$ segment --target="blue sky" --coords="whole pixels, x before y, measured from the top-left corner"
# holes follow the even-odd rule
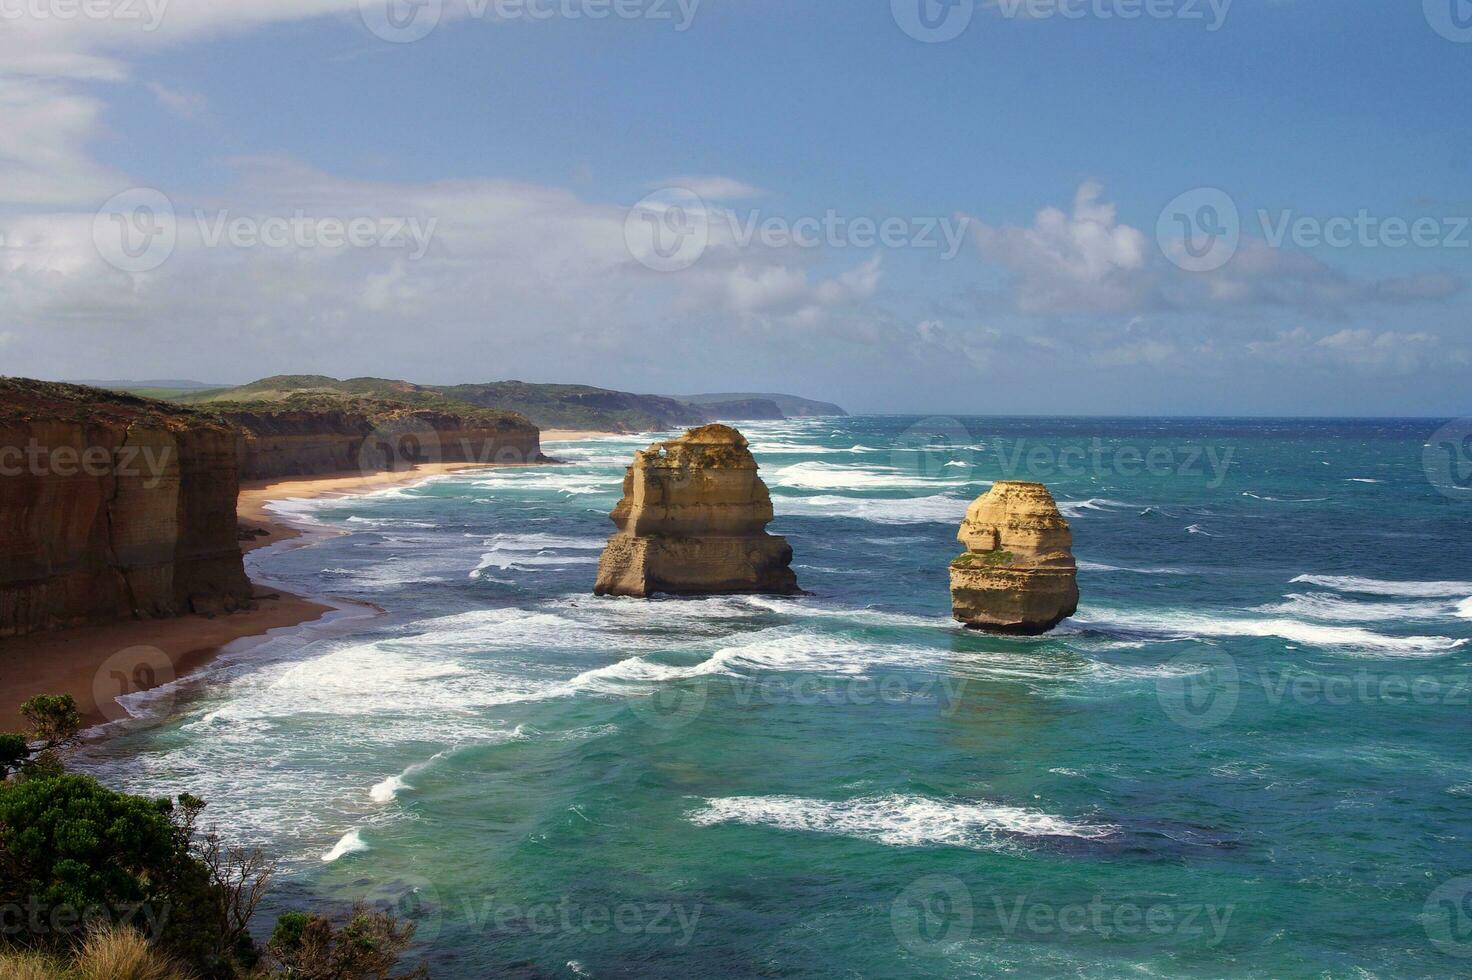
[[[1119,414],[1466,414],[1472,319],[1472,152],[1466,103],[1472,56],[1469,0],[1150,0],[1156,16],[1120,17],[1146,0],[1064,0],[1072,17],[1047,0],[683,0],[622,0],[631,16],[590,19],[612,0],[542,0],[543,20],[474,0],[425,0],[426,37],[399,44],[369,30],[409,0],[94,0],[93,16],[65,16],[78,0],[0,0],[0,372],[48,377],[182,377],[234,382],[274,373],[370,374],[439,383],[503,379],[574,381],[645,391],[793,390],[866,411]],[[955,38],[928,43],[906,34],[921,6]],[[696,251],[651,264],[651,234]],[[357,221],[366,233],[358,242],[331,241],[332,226]],[[889,246],[867,243],[863,223],[895,226]],[[792,241],[827,220],[838,231]]]

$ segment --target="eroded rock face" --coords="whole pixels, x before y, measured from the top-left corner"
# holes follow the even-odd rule
[[[82,387],[0,378],[0,636],[127,618],[225,612],[251,604],[251,588],[243,569],[234,511],[238,489],[235,430],[178,407]]]
[[[1042,484],[1021,482],[999,482],[969,507],[957,538],[968,550],[950,565],[954,617],[969,627],[1003,633],[1033,635],[1047,632],[1076,611],[1079,598],[1076,563],[1071,551],[1072,535],[1051,494]]]
[[[772,501],[743,435],[725,425],[709,425],[689,431],[684,436],[637,452],[624,480],[624,496],[610,516],[618,527],[601,556],[595,594],[646,597],[660,593],[678,595],[748,594],[796,594],[800,592],[791,564],[792,550],[784,538],[765,533],[773,515]]]
[[[243,480],[260,480],[342,473],[407,469],[418,463],[481,463],[524,464],[542,461],[539,429],[520,417],[492,418],[468,408],[463,415],[368,399],[345,400],[341,408],[319,399],[301,402],[291,399],[263,405],[210,407],[217,414],[240,429],[238,452]]]

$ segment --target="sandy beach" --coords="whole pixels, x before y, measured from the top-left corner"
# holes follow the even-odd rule
[[[213,617],[189,616],[170,619],[132,620],[0,640],[0,732],[23,729],[19,706],[36,694],[72,694],[89,725],[126,718],[115,696],[162,686],[208,665],[231,644],[246,642],[320,620],[335,609],[255,580],[255,609]],[[241,487],[237,508],[239,523],[259,534],[241,543],[243,552],[303,537],[303,531],[269,513],[270,501],[343,497],[414,483],[433,476],[496,464],[426,464],[407,471],[364,474],[355,472],[301,479],[245,482]],[[564,438],[587,438],[589,434],[573,433]]]

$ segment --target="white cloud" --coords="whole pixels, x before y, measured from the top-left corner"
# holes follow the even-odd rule
[[[203,95],[170,87],[156,82],[149,82],[146,87],[166,110],[184,119],[194,119],[203,115],[208,108],[208,101]]]
[[[651,189],[680,188],[687,190],[708,201],[716,201],[742,199],[764,196],[766,192],[742,181],[724,176],[713,175],[709,176],[679,176],[653,182],[648,185]]]
[[[1019,312],[1039,314],[1086,312],[1125,312],[1147,307],[1153,284],[1148,271],[1148,243],[1143,231],[1118,222],[1115,206],[1102,202],[1103,188],[1098,182],[1087,181],[1077,190],[1071,214],[1050,206],[1038,212],[1031,227],[991,226],[972,218],[973,238],[982,255],[1014,275],[1014,303]]]
[[[1344,330],[1318,337],[1306,329],[1299,327],[1276,334],[1272,339],[1248,343],[1247,350],[1255,357],[1290,366],[1350,368],[1363,373],[1404,375],[1434,367],[1439,361],[1447,359],[1465,363],[1466,351],[1443,351],[1440,337],[1424,332],[1377,331],[1365,328]]]

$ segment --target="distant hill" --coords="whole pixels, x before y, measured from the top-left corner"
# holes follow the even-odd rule
[[[713,404],[764,401],[775,403],[784,417],[847,416],[847,412],[838,405],[785,394],[767,393],[713,393],[682,396],[680,400],[703,407]],[[740,418],[744,416],[727,415],[726,418]]]
[[[661,430],[702,424],[709,420],[705,411],[672,398],[615,391],[580,385],[533,384],[516,381],[446,386],[421,385],[399,380],[371,378],[340,380],[325,376],[275,376],[238,387],[176,393],[171,400],[187,404],[206,404],[219,401],[254,402],[278,400],[300,393],[335,393],[439,407],[447,401],[521,414],[540,427],[613,431]]]
[[[229,387],[228,385],[210,384],[186,380],[75,380],[64,383],[81,385],[110,390],[141,388],[152,388],[170,390],[194,390]]]
[[[749,398],[730,401],[716,401],[701,403],[698,408],[715,420],[735,421],[744,420],[782,420],[788,417],[774,401],[766,398]]]

